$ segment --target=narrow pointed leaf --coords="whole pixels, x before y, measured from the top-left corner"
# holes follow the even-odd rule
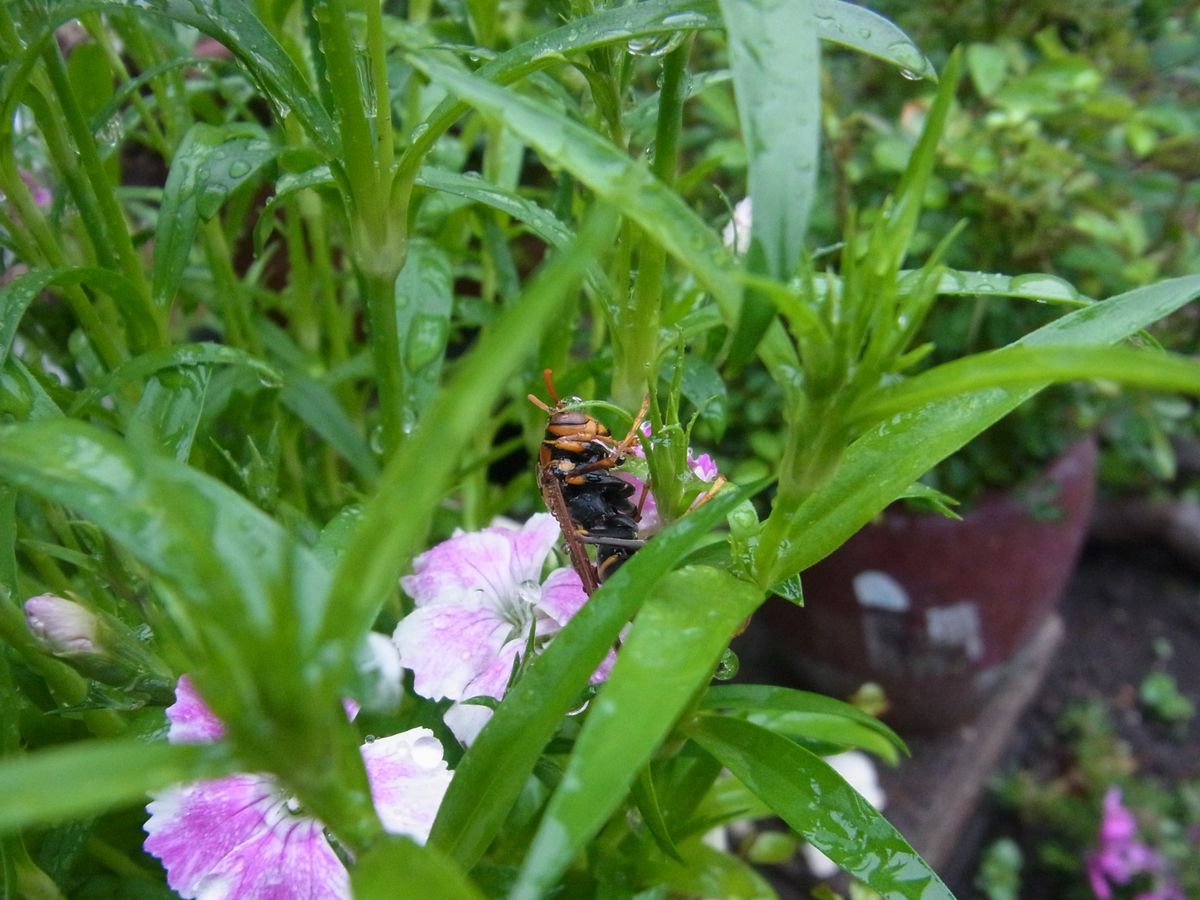
[[[0,431],[0,478],[43,498],[61,504],[94,523],[152,571],[180,602],[170,607],[181,620],[181,628],[193,617],[206,619],[206,631],[220,634],[244,650],[246,661],[270,660],[272,652],[311,657],[316,653],[315,635],[330,577],[309,551],[297,543],[279,524],[227,486],[173,460],[137,452],[108,433],[73,420],[56,419],[24,424]],[[299,667],[282,668],[271,677],[300,679]],[[279,588],[285,584],[293,588],[281,598]],[[332,647],[323,645],[322,652],[328,655]]]
[[[669,733],[675,721],[710,675],[736,629],[763,599],[759,589],[721,570],[699,566],[680,569],[662,580],[638,615],[618,654],[614,670],[592,703],[559,787],[550,800],[512,897],[533,900],[550,890],[574,858],[619,807],[640,770]]]
[[[749,722],[727,717],[706,715],[699,718],[690,733],[693,740],[722,763],[757,796],[772,807],[787,824],[849,873],[885,896],[918,900],[954,899],[950,891],[893,826],[821,758],[781,736]]]
[[[164,190],[154,241],[155,264],[152,291],[155,304],[160,308],[168,308],[173,301],[189,257],[200,221],[211,219],[233,191],[253,176],[278,153],[258,126],[235,122],[217,127],[198,122],[188,131],[174,157]]]
[[[1087,379],[1104,379],[1151,390],[1200,394],[1200,362],[1152,350],[1123,347],[1015,346],[949,362],[876,392],[853,410],[853,420],[859,423],[873,423],[920,406],[972,391],[995,387],[1016,388],[1053,382]]]
[[[801,254],[816,186],[820,130],[820,60],[814,15],[808,0],[766,5],[752,0],[721,0],[739,119],[749,162],[748,183],[753,209],[750,256],[751,269],[780,280],[790,275]]]
[[[160,16],[192,27],[216,40],[229,49],[272,102],[279,117],[294,116],[317,146],[330,158],[336,158],[339,146],[335,122],[310,87],[304,74],[255,12],[254,4],[242,2],[201,2],[195,0],[71,0],[51,5],[53,20],[59,24],[90,12],[135,11]]]
[[[10,351],[22,319],[33,301],[46,289],[84,284],[113,298],[128,326],[135,346],[148,348],[158,343],[159,333],[158,319],[134,285],[120,273],[96,267],[73,267],[57,269],[37,269],[14,278],[0,288],[0,367],[2,367]]]
[[[49,825],[65,819],[96,815],[119,805],[142,802],[147,792],[183,782],[221,776],[237,770],[227,748],[222,745],[149,743],[129,738],[80,743],[0,759],[0,834],[27,828]]]
[[[104,397],[119,392],[122,387],[137,383],[163,370],[196,366],[209,366],[218,364],[242,366],[256,372],[264,379],[279,384],[283,377],[276,368],[237,348],[215,343],[174,344],[152,350],[130,360],[76,398],[69,411],[69,415],[76,415]]]
[[[711,685],[700,706],[704,710],[770,711],[805,714],[846,720],[874,733],[898,750],[907,754],[908,750],[903,740],[885,723],[848,703],[816,693],[769,685],[736,685]]]

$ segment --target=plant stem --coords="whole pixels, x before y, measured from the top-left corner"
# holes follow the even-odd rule
[[[385,459],[402,443],[405,430],[405,411],[403,373],[400,357],[401,352],[395,300],[395,276],[379,275],[365,272],[360,275],[368,315],[371,345],[378,385],[382,447]]]
[[[619,340],[614,343],[613,399],[616,404],[632,409],[637,407],[654,375],[667,252],[647,234],[639,251],[638,274],[631,301],[624,310],[618,307]],[[691,42],[686,41],[664,59],[652,172],[665,184],[673,185],[676,173],[679,138],[681,129],[684,79]]]

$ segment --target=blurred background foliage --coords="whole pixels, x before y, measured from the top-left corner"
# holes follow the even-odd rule
[[[972,271],[1054,273],[1087,297],[1107,297],[1147,281],[1200,271],[1200,15],[1194,3],[1115,1],[1079,5],[1055,0],[1018,5],[979,1],[921,5],[885,1],[874,8],[901,24],[938,66],[956,45],[964,45],[967,76],[943,135],[913,249],[927,252],[959,221],[966,225],[945,256],[948,267]],[[965,501],[987,488],[1008,486],[1035,473],[1088,429],[1102,436],[1101,479],[1106,490],[1167,491],[1177,473],[1171,438],[1194,441],[1200,423],[1193,403],[1136,392],[1065,386],[1047,390],[945,462],[926,480]],[[916,144],[930,102],[892,68],[832,52],[825,65],[823,95],[826,174],[812,220],[814,246],[839,241],[849,209],[876,210]],[[1010,298],[943,298],[925,333],[937,346],[931,363],[1001,346],[1057,315],[1056,310]],[[742,461],[745,474],[766,471],[780,451],[772,423],[771,384],[749,374],[733,407],[748,427],[736,429],[759,462]],[[1183,353],[1197,352],[1200,328],[1195,309],[1185,309],[1154,327],[1146,339]],[[737,196],[738,149],[696,140],[708,158],[724,153],[719,170],[730,172],[729,194]],[[701,106],[715,122],[731,114],[731,98],[710,92]],[[1169,489],[1193,493],[1189,480]]]

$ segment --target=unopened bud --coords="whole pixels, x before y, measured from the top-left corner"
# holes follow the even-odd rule
[[[31,632],[48,653],[63,658],[97,653],[97,643],[101,622],[94,613],[77,603],[52,594],[45,594],[28,599],[24,606],[26,621]]]
[[[168,704],[174,699],[173,679],[160,661],[117,620],[89,609],[76,602],[51,594],[45,594],[28,599],[23,606],[28,628],[47,653],[67,663],[83,675],[98,682],[124,689],[129,694],[156,703]]]

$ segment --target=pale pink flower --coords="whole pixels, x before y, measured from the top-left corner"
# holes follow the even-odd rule
[[[556,568],[543,577],[543,570],[561,532],[557,521],[549,514],[535,514],[521,527],[491,527],[475,532],[460,532],[416,558],[413,573],[400,582],[417,607],[397,625],[394,636],[403,665],[414,673],[415,692],[428,698],[461,701],[477,697],[503,698],[514,668],[532,635],[535,649],[540,649],[582,606],[587,598],[578,574],[571,568]],[[463,742],[470,743],[492,714],[486,706],[458,703],[445,714],[445,722]],[[596,677],[601,679],[608,669],[604,666]]]
[[[308,900],[338,900],[351,897],[348,872],[331,845],[321,822],[304,812],[270,775],[240,774],[159,791],[147,808],[145,850],[162,860],[170,887],[185,898],[267,900],[304,897]],[[407,835],[422,843],[426,839],[451,776],[442,757],[441,744],[429,729],[418,728],[363,744],[361,750],[376,809],[387,832]],[[218,740],[225,730],[183,675],[177,684],[175,704],[168,708],[169,740],[180,744]]]

